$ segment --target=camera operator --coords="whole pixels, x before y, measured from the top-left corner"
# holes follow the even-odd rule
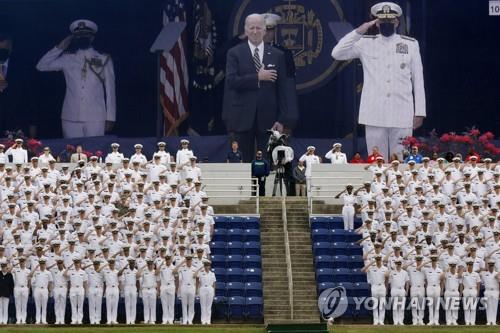
[[[268,154],[270,155],[272,163],[272,169],[276,171],[276,177],[274,182],[273,197],[276,193],[276,189],[278,184],[280,185],[280,192],[283,194],[282,188],[283,182],[288,196],[290,193],[290,179],[292,176],[292,163],[294,156],[294,152],[292,148],[286,145],[287,135],[276,131],[269,131],[270,135],[268,147]]]
[[[270,172],[270,167],[268,162],[263,157],[262,151],[257,151],[256,158],[252,161],[251,166],[252,178],[257,178],[258,183],[259,187],[259,196],[265,196],[265,186],[266,178]],[[255,189],[252,190],[252,196],[256,195]]]

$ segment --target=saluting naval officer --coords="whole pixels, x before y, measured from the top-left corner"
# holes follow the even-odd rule
[[[71,23],[69,28],[72,35],[68,36],[55,47],[47,52],[41,59],[37,65],[38,71],[63,71],[66,82],[66,93],[61,114],[63,134],[65,138],[80,137],[103,136],[106,130],[111,130],[115,120],[116,113],[115,78],[112,59],[109,55],[98,52],[91,46],[99,27],[93,22],[82,18]]]
[[[396,153],[401,160],[403,148],[400,140],[412,134],[412,130],[420,127],[426,114],[423,72],[418,41],[412,38],[400,35],[396,33],[402,11],[400,6],[391,2],[381,2],[371,7],[371,14],[377,19],[365,23],[342,38],[334,48],[332,52],[332,57],[338,60],[344,60],[359,58],[363,66],[364,82],[360,105],[359,118],[359,123],[365,125],[367,148],[369,152],[374,146],[378,146],[382,155],[386,157]],[[379,28],[380,34],[370,36],[365,34],[374,24]]]

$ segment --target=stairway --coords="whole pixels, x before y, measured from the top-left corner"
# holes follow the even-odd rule
[[[299,197],[286,197],[286,203],[287,219],[292,269],[293,283],[293,320],[305,323],[319,323],[320,319],[317,301],[317,295],[311,238],[311,231],[309,225],[309,219],[307,203],[307,199]]]
[[[283,227],[281,198],[263,197],[260,202],[261,232],[262,277],[263,279],[264,313],[264,319],[266,323],[278,323],[287,321],[291,319],[289,296],[284,234]]]

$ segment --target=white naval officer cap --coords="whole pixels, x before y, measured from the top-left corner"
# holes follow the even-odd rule
[[[262,15],[264,19],[265,23],[267,29],[272,29],[276,27],[281,19],[281,16],[271,13],[266,13]]]
[[[134,147],[136,149],[142,149],[143,147],[143,145],[141,144],[135,144]]]
[[[315,146],[309,146],[308,145],[307,150],[315,150],[316,149]]]
[[[371,7],[371,14],[379,19],[393,19],[401,16],[402,14],[402,10],[400,6],[392,2],[381,2],[376,4]]]
[[[333,146],[333,148],[339,147],[340,149],[342,146],[342,144],[337,142],[338,143],[334,143]]]
[[[163,142],[158,142],[157,145],[160,146],[166,146],[166,143],[162,141]]]
[[[113,143],[112,142],[111,147],[115,148],[113,147],[117,147],[117,148],[121,146],[117,143]]]
[[[69,28],[72,34],[95,34],[98,30],[98,26],[92,21],[85,19],[80,19],[71,23]]]

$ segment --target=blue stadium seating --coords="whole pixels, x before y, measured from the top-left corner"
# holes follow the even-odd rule
[[[245,311],[244,309],[245,314],[248,319],[254,319],[261,318],[263,314],[263,298],[261,297],[247,297],[245,301]]]
[[[226,259],[226,267],[229,268],[243,268],[243,256],[239,255],[228,255]]]
[[[257,229],[246,229],[244,230],[243,231],[243,241],[246,242],[260,242],[260,231]]]
[[[220,296],[225,297],[226,295],[226,283],[217,281],[216,283],[215,296]]]
[[[331,282],[334,278],[334,269],[326,268],[316,269],[316,279],[317,283]]]
[[[243,268],[261,268],[261,256],[257,255],[245,255],[243,258]]]
[[[331,282],[322,282],[317,284],[318,295],[320,295],[323,291],[327,289],[333,288],[337,285],[335,283]]]
[[[327,255],[331,255],[331,244],[328,242],[316,242],[314,243],[313,244],[313,250],[314,256],[320,256]]]
[[[230,297],[227,299],[228,305],[228,317],[231,319],[244,319],[244,314],[245,298],[243,297]]]
[[[330,234],[328,229],[313,229],[312,232],[312,240],[314,243],[319,242],[328,242],[332,239],[330,239]]]
[[[227,233],[226,229],[214,229],[214,234],[212,240],[212,241],[217,242],[227,242]]]
[[[244,221],[243,225],[245,229],[259,229],[260,227],[260,221],[258,217],[244,217]]]
[[[338,269],[334,269],[333,272],[332,279],[329,281],[332,281],[336,283],[347,281],[349,281],[350,277],[351,270],[347,268],[336,268]]]
[[[226,251],[227,243],[222,241],[212,241],[211,243],[210,241],[210,246],[211,254],[218,255],[226,255]]]
[[[227,245],[226,254],[229,255],[243,255],[243,243],[241,242],[228,242]]]
[[[336,255],[347,255],[348,251],[347,252],[348,243],[342,242],[335,242],[331,244],[331,254],[335,256]]]
[[[227,294],[228,297],[237,297],[235,296],[244,297],[245,295],[245,286],[243,283],[239,282],[230,282],[226,284]]]
[[[338,255],[333,257],[333,268],[341,268],[348,267],[350,264],[350,257],[345,255]]]
[[[226,277],[226,269],[224,268],[212,268],[212,270],[214,273],[218,282],[227,282]]]
[[[245,242],[244,244],[243,242],[244,250],[244,254],[247,255],[261,255],[260,246],[260,242]]]
[[[261,269],[255,268],[248,268],[244,270],[245,280],[245,282],[257,282],[261,283],[262,281],[262,274]]]
[[[212,268],[226,268],[226,255],[214,254],[212,256],[211,254],[211,259],[212,265],[211,263]]]
[[[367,297],[371,296],[371,286],[366,282],[356,282],[358,283],[354,283],[355,288],[352,296],[359,297]]]
[[[245,284],[245,296],[248,297],[262,297],[263,295],[263,293],[262,284],[258,282],[248,282],[246,283]]]
[[[333,268],[333,257],[328,255],[323,255],[325,256],[316,256],[315,259],[315,266],[317,269],[320,268]]]
[[[240,268],[228,268],[226,271],[226,278],[227,282],[236,282],[243,281],[243,270]]]
[[[227,238],[229,242],[242,242],[243,240],[243,233],[242,229],[231,229],[227,230]]]

